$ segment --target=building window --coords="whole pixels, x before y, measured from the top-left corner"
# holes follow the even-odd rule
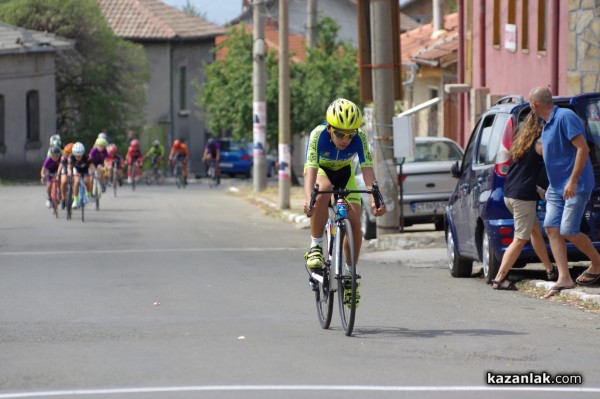
[[[40,143],[40,117],[39,96],[39,92],[36,90],[32,90],[27,93],[27,141],[30,143]]]
[[[501,18],[500,5],[500,0],[494,0],[493,19],[493,43],[492,43],[494,47],[500,47],[500,30],[501,32],[500,23]],[[485,32],[481,32],[481,34],[485,34]],[[486,7],[483,4],[482,7]]]
[[[509,0],[508,3],[508,23],[511,24],[516,24],[516,0]]]
[[[528,25],[529,17],[529,9],[528,0],[522,0],[522,10],[521,33],[521,47],[524,52],[528,52],[529,48],[529,40],[528,36],[529,30],[529,23]]]
[[[537,48],[538,52],[545,52],[546,50],[546,0],[538,0],[537,30],[538,37],[537,44]]]
[[[179,110],[181,111],[187,109],[186,97],[187,93],[187,67],[183,66],[179,68]]]

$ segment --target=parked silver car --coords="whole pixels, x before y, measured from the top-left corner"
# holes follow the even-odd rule
[[[397,159],[397,175],[399,187],[399,200],[403,205],[403,218],[404,226],[426,223],[434,223],[436,230],[440,231],[444,229],[444,216],[447,203],[454,189],[455,183],[451,176],[450,170],[452,165],[455,161],[462,160],[463,151],[459,145],[451,139],[436,137],[419,137],[415,139],[416,151],[413,157],[404,158],[404,163],[400,167],[401,159]],[[366,194],[363,198],[361,227],[363,235],[366,239],[375,238],[376,232],[375,218],[372,214],[369,206],[370,200]],[[359,187],[364,187],[364,182],[359,166],[355,171]]]

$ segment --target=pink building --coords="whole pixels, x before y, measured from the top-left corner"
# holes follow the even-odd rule
[[[471,129],[481,112],[502,96],[510,94],[520,94],[526,99],[531,88],[542,85],[549,87],[554,95],[566,95],[599,90],[598,72],[600,68],[599,10],[595,1],[531,0],[458,0],[460,40],[458,62],[458,85],[448,90],[450,96],[456,96],[459,106],[459,117],[457,123],[458,141],[464,145],[470,135]]]

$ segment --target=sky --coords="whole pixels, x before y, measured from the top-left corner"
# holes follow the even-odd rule
[[[209,21],[222,26],[234,18],[238,17],[242,12],[242,0],[189,0],[190,3]],[[175,7],[181,10],[186,3],[186,0],[161,0],[162,2]]]

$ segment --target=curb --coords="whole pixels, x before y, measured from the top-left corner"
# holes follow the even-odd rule
[[[600,295],[587,293],[583,291],[586,287],[575,285],[575,288],[567,290],[562,291],[558,296],[562,295],[580,300],[584,302],[591,302],[597,305],[600,305]],[[532,281],[536,287],[544,288],[545,290],[549,290],[554,284],[554,282],[543,281]]]

